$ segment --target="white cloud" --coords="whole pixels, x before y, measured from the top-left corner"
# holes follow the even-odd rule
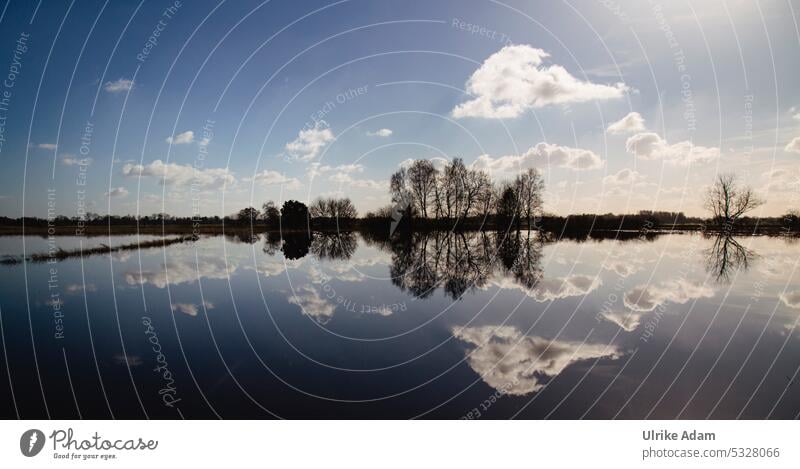
[[[133,85],[133,81],[128,79],[121,78],[115,81],[110,81],[106,82],[104,86],[104,90],[111,93],[116,93],[130,90]]]
[[[351,187],[366,189],[384,190],[387,186],[387,183],[382,181],[377,181],[369,179],[357,179],[344,172],[339,172],[329,176],[329,181]]]
[[[315,288],[309,285],[305,285],[294,289],[293,293],[288,298],[288,302],[296,305],[300,307],[303,314],[310,316],[320,323],[325,323],[331,319],[337,306],[323,298]]]
[[[188,303],[176,303],[171,305],[172,311],[178,311],[193,317],[197,315],[201,306],[199,305]],[[203,301],[203,305],[207,311],[214,308],[213,304],[207,301]]]
[[[177,285],[185,283],[191,284],[201,279],[228,279],[237,269],[237,260],[230,257],[226,258],[219,253],[211,254],[200,254],[195,261],[193,246],[192,251],[180,252],[160,267],[154,270],[143,270],[137,269],[125,272],[124,277],[127,285],[151,285],[161,289],[165,288],[169,285]]]
[[[392,135],[393,131],[387,128],[383,128],[373,132],[369,131],[367,133],[368,136],[384,137],[388,137]]]
[[[235,184],[236,180],[232,173],[224,168],[217,168],[197,169],[189,164],[182,165],[174,163],[165,163],[160,160],[156,160],[146,165],[126,163],[122,169],[123,175],[131,177],[137,176],[158,178],[160,183],[181,188],[192,186],[200,190],[211,190]]]
[[[612,260],[611,262],[605,263],[603,267],[607,270],[614,272],[621,277],[627,277],[639,271],[639,268],[634,263],[621,260]]]
[[[77,165],[86,166],[90,165],[93,161],[93,159],[89,157],[82,158],[78,158],[73,155],[69,154],[64,154],[61,158],[61,164],[65,166],[75,166]]]
[[[793,192],[800,189],[800,171],[788,169],[776,169],[762,174],[764,175],[761,176],[767,180],[766,186],[769,191],[782,192]]]
[[[335,138],[332,132],[329,128],[318,122],[314,128],[302,130],[298,133],[298,137],[285,145],[285,149],[291,157],[303,161],[311,160],[317,157],[322,149]]]
[[[602,283],[601,278],[582,275],[572,275],[567,277],[551,278],[544,278],[532,288],[527,288],[519,283],[508,277],[502,277],[491,280],[491,284],[496,286],[501,289],[519,290],[539,302],[544,302],[571,297],[581,296],[585,295],[598,288]]]
[[[188,144],[194,142],[194,132],[190,130],[178,134],[173,137],[171,136],[166,138],[166,142],[175,145],[184,144]]]
[[[606,131],[611,134],[621,134],[638,132],[642,132],[646,130],[644,118],[637,112],[631,112],[620,120],[609,125]]]
[[[550,57],[545,51],[526,45],[511,45],[503,48],[486,59],[482,65],[475,71],[466,83],[466,90],[476,97],[455,107],[452,112],[454,117],[511,118],[517,117],[527,110],[554,104],[563,104],[620,98],[628,89],[623,83],[610,86],[583,81],[574,77],[564,67],[557,65],[543,66],[543,59]]]
[[[800,153],[800,137],[796,137],[790,141],[786,146],[784,149],[785,152]]]
[[[626,148],[629,153],[645,160],[663,159],[672,164],[684,166],[692,164],[699,164],[708,163],[720,157],[720,148],[698,146],[688,141],[681,142],[673,144],[669,144],[657,134],[649,132],[632,135],[626,142]]]
[[[543,302],[570,297],[583,296],[598,288],[602,284],[601,280],[597,277],[582,275],[573,275],[563,278],[547,278],[543,279],[531,290],[530,294],[536,301]]]
[[[265,170],[253,176],[252,180],[264,186],[280,185],[284,185],[290,188],[294,189],[302,187],[302,183],[296,178],[286,176],[276,171]]]
[[[607,320],[614,323],[627,332],[631,332],[637,328],[641,321],[642,313],[638,312],[604,312],[600,315]]]
[[[489,155],[480,155],[476,161],[472,163],[472,167],[492,173],[512,173],[534,167],[551,166],[576,170],[588,170],[601,168],[605,163],[599,156],[590,150],[555,145],[542,142],[531,148],[521,155],[511,155],[494,158]]]
[[[312,179],[318,175],[333,172],[338,172],[350,174],[351,173],[358,173],[363,172],[364,166],[360,164],[347,164],[335,166],[327,165],[323,165],[318,162],[313,162],[308,165],[308,175]]]
[[[780,300],[787,306],[791,308],[800,309],[800,290],[797,290],[789,292],[783,293],[780,296]]]
[[[52,143],[40,143],[35,146],[40,149],[51,150],[55,150],[57,149],[57,145]]]
[[[636,184],[642,182],[645,178],[641,174],[634,170],[627,168],[625,168],[614,174],[603,177],[603,183],[607,185],[620,186],[626,186]]]
[[[434,168],[441,171],[451,162],[447,159],[442,157],[432,157],[427,159],[433,164]],[[408,158],[400,163],[398,167],[409,169],[416,159],[412,158]]]
[[[651,311],[668,302],[680,304],[684,304],[690,300],[702,298],[709,298],[713,297],[715,293],[713,289],[703,284],[688,281],[683,279],[665,282],[657,285],[640,285],[625,293],[623,299],[625,306],[634,311]]]
[[[126,197],[129,193],[127,189],[123,187],[115,187],[117,188],[113,188],[107,192],[104,194],[108,197]]]
[[[521,396],[541,390],[550,379],[560,374],[570,365],[577,362],[590,359],[604,357],[615,359],[620,356],[618,349],[612,346],[553,340],[523,335],[518,329],[510,326],[482,326],[484,327],[453,328],[453,335],[458,339],[473,345],[474,349],[467,354],[467,361],[470,366],[488,385],[504,394]]]

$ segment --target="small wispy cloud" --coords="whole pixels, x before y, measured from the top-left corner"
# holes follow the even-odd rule
[[[104,194],[108,197],[124,197],[128,195],[129,193],[127,189],[123,187],[115,187],[117,188],[113,188]]]
[[[133,85],[133,81],[128,79],[120,78],[114,81],[109,81],[104,84],[104,91],[111,93],[117,93],[127,91],[131,89]]]
[[[175,145],[184,144],[188,144],[194,142],[194,132],[190,130],[166,138],[166,142]]]
[[[394,132],[390,129],[386,128],[382,128],[376,131],[368,131],[367,134],[368,136],[381,137],[387,137],[391,136]]]

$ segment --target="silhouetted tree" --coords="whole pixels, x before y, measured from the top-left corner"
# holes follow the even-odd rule
[[[725,283],[729,281],[731,273],[740,270],[746,271],[749,267],[752,259],[755,255],[754,253],[740,244],[730,235],[724,234],[715,237],[714,243],[706,252],[707,257],[706,264],[708,271],[713,274],[718,282]]]
[[[280,211],[277,207],[273,201],[266,201],[262,206],[262,216],[267,225],[274,226],[278,226],[280,223]]]
[[[326,260],[345,259],[349,259],[355,251],[357,246],[357,240],[355,234],[351,232],[322,233],[316,232],[313,237],[310,248],[311,252],[320,259]]]
[[[237,220],[241,223],[248,223],[252,224],[256,222],[260,215],[260,212],[256,209],[252,207],[247,207],[240,210],[237,214]]]
[[[543,206],[543,198],[544,182],[542,177],[536,169],[530,168],[515,178],[514,185],[518,203],[518,217],[526,219],[528,231],[531,227],[533,218],[541,213]]]
[[[286,259],[290,260],[294,260],[302,258],[308,254],[311,245],[313,234],[306,232],[298,232],[290,233],[284,232],[282,235],[282,247],[281,249]]]
[[[519,225],[518,209],[520,205],[517,197],[517,193],[511,184],[506,184],[500,188],[500,194],[497,196],[496,209],[498,228],[505,230],[509,228],[512,222]]]
[[[743,215],[763,204],[762,200],[758,198],[749,186],[743,186],[739,184],[735,175],[731,174],[721,174],[707,192],[705,199],[705,208],[711,212],[713,221],[726,230],[730,230]]]
[[[308,208],[304,203],[294,200],[289,200],[283,203],[281,210],[281,227],[298,229],[308,227],[309,215]]]
[[[417,212],[424,218],[428,218],[428,208],[437,180],[438,172],[431,161],[426,159],[420,159],[413,162],[407,170],[406,178],[410,193]]]

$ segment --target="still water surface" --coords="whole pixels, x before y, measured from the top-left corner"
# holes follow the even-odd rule
[[[0,404],[4,418],[464,418],[796,418],[800,412],[800,341],[795,327],[800,316],[799,246],[795,240],[775,237],[709,238],[693,233],[629,239],[550,240],[525,232],[508,236],[485,233],[432,233],[392,242],[358,234],[305,237],[207,237],[193,243],[43,263],[0,266],[3,354],[0,358]],[[0,251],[20,253],[21,237],[2,237]],[[100,239],[111,246],[131,242],[128,237]],[[67,249],[80,243],[66,236],[56,241]],[[29,237],[27,252],[44,243]]]

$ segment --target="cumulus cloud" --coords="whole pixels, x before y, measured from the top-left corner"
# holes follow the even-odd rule
[[[291,157],[303,161],[312,160],[317,157],[322,149],[335,138],[331,130],[323,124],[318,122],[314,128],[302,130],[298,133],[298,137],[285,145],[285,149]]]
[[[645,177],[636,171],[628,168],[625,168],[614,174],[603,177],[603,183],[607,185],[617,185],[621,186],[632,185],[643,181]]]
[[[288,298],[289,303],[297,305],[301,308],[302,313],[311,317],[320,323],[325,323],[331,319],[337,306],[323,298],[315,288],[309,285],[305,285],[294,289],[293,293]]]
[[[197,316],[200,308],[200,305],[189,303],[176,303],[171,305],[171,311],[178,311],[184,314],[191,316]],[[204,301],[202,305],[208,310],[213,309],[214,305],[208,301]]]
[[[796,137],[790,141],[786,146],[784,149],[785,152],[798,153],[800,153],[800,137]]]
[[[608,133],[617,135],[629,133],[642,132],[646,130],[644,118],[637,112],[631,112],[620,120],[613,123],[608,126],[607,131]]]
[[[129,177],[137,176],[158,178],[162,184],[173,186],[177,188],[187,188],[191,186],[201,190],[211,190],[218,189],[226,185],[232,185],[237,181],[230,171],[224,168],[214,168],[198,169],[189,164],[164,163],[159,159],[145,165],[128,163],[122,167],[122,174]]]
[[[296,178],[286,176],[276,171],[266,170],[258,173],[250,179],[245,179],[245,181],[251,180],[264,186],[283,185],[289,188],[293,188],[293,189],[302,187],[302,183]]]
[[[550,54],[527,45],[510,45],[491,55],[483,63],[472,75],[466,83],[466,90],[476,98],[455,106],[451,114],[457,118],[470,117],[493,118],[515,118],[527,110],[554,104],[564,104],[621,98],[628,89],[622,82],[612,86],[583,81],[571,75],[564,67],[557,65],[544,66],[543,62]]]
[[[632,332],[638,327],[641,322],[642,314],[641,312],[621,312],[614,311],[610,312],[604,312],[600,315],[607,320],[617,325],[624,330],[628,332]]]
[[[707,147],[699,146],[687,141],[670,144],[655,133],[645,132],[631,136],[626,143],[626,148],[629,153],[642,159],[649,160],[663,159],[669,163],[682,166],[707,163],[720,157],[720,149],[716,147]]]
[[[489,155],[481,155],[472,163],[472,167],[492,173],[512,173],[530,168],[551,166],[575,170],[589,170],[601,168],[605,163],[597,154],[589,150],[556,145],[542,142],[531,148],[521,155],[511,155],[494,158]]]
[[[683,279],[665,282],[657,285],[640,285],[625,293],[623,299],[625,306],[632,310],[645,312],[652,311],[658,307],[668,302],[672,303],[683,304],[693,299],[705,298],[709,298],[713,297],[715,293],[713,289],[705,285]]]
[[[786,292],[781,294],[780,299],[785,305],[791,308],[800,309],[800,290],[794,290],[796,291]]]
[[[536,301],[543,302],[570,297],[583,296],[598,288],[602,283],[598,277],[582,275],[571,275],[571,276],[560,278],[546,278],[541,280],[529,293]]]
[[[376,131],[368,131],[367,134],[369,136],[384,137],[388,137],[392,135],[393,131],[387,128],[383,128]]]
[[[800,171],[789,169],[776,169],[765,173],[761,176],[766,179],[766,186],[768,190],[778,192],[790,192],[797,191],[800,187]]]
[[[361,179],[353,178],[350,174],[343,172],[339,172],[329,176],[329,181],[345,185],[349,187],[366,189],[383,190],[387,187],[387,183],[383,181],[379,181],[368,179]]]
[[[174,136],[167,137],[165,142],[175,145],[184,144],[188,144],[194,142],[194,132],[190,130],[178,134]]]
[[[472,345],[474,349],[468,352],[467,361],[469,365],[488,385],[504,394],[521,396],[541,390],[549,380],[563,372],[571,364],[585,360],[604,357],[615,359],[621,355],[616,347],[597,344],[583,344],[576,342],[560,341],[523,335],[518,329],[510,326],[493,327],[484,325],[483,327],[454,328],[453,335],[458,339]]]
[[[128,79],[121,78],[114,81],[110,81],[106,82],[104,86],[104,91],[112,93],[117,93],[127,91],[131,89],[133,85],[133,81]]]
[[[430,161],[437,170],[442,170],[451,162],[447,159],[442,157],[432,157],[427,159]],[[408,158],[399,164],[399,168],[400,167],[408,169],[417,160],[414,158]]]
[[[308,167],[308,172],[310,179],[322,174],[333,172],[346,173],[346,174],[363,172],[364,166],[360,164],[346,164],[334,166],[330,165],[323,165],[318,162],[311,162]]]
[[[620,260],[614,260],[610,262],[605,263],[603,267],[607,270],[614,272],[621,277],[627,277],[639,271],[639,267],[633,263]]]
[[[602,283],[601,279],[597,277],[576,274],[567,277],[547,278],[542,279],[532,288],[527,288],[510,278],[506,277],[501,277],[493,280],[491,284],[503,289],[513,289],[520,290],[530,297],[539,302],[545,302],[565,298],[585,295],[598,288]]]
[[[231,258],[225,258],[219,255],[205,254],[198,256],[196,262],[194,255],[188,253],[176,253],[177,255],[159,268],[152,270],[132,270],[124,273],[125,282],[129,285],[144,285],[149,284],[161,289],[165,288],[169,285],[177,285],[185,283],[193,283],[200,279],[228,279],[237,268],[235,260]]]
[[[104,194],[108,197],[124,197],[128,195],[129,193],[127,189],[123,187],[117,187],[111,189]]]

